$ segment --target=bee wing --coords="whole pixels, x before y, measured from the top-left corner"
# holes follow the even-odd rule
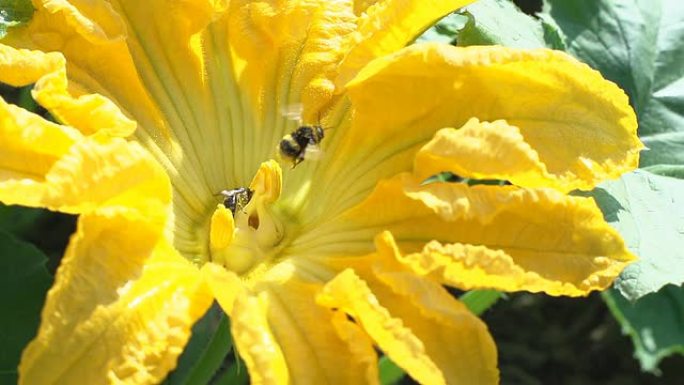
[[[304,159],[309,160],[315,161],[320,159],[323,155],[323,152],[319,146],[314,144],[308,144],[306,147],[305,152]]]
[[[292,103],[281,108],[281,115],[290,120],[298,121],[301,125],[302,120],[303,106],[301,103]]]

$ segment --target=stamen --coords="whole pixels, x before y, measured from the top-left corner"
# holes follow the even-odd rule
[[[222,204],[219,204],[211,219],[210,236],[210,245],[212,254],[222,250],[229,246],[233,238],[233,233],[235,229],[233,215],[231,211]]]
[[[283,226],[274,213],[272,207],[280,196],[282,188],[282,180],[281,169],[277,162],[270,160],[261,165],[248,189],[243,187],[226,190],[226,202],[234,206],[234,210],[226,208],[224,204],[219,204],[211,219],[210,240],[211,261],[222,265],[240,275],[246,274],[260,264],[266,263],[277,254],[273,252],[279,245],[284,235]],[[250,200],[245,199],[234,205],[238,200],[236,195],[238,191],[250,191]]]

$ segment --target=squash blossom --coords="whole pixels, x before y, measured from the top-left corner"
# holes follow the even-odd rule
[[[561,52],[490,47],[456,47],[434,43],[410,44],[430,24],[471,1],[231,0],[33,0],[36,10],[30,23],[12,29],[0,44],[0,81],[16,87],[35,84],[31,95],[57,120],[57,124],[0,100],[0,199],[3,203],[42,207],[80,216],[46,301],[38,334],[23,353],[19,370],[21,384],[159,383],[174,368],[195,323],[215,300],[231,318],[231,334],[255,384],[378,384],[376,347],[422,384],[497,384],[497,350],[484,324],[446,290],[444,285],[466,290],[482,288],[578,296],[606,288],[633,257],[592,200],[568,192],[591,189],[636,167],[641,144],[636,135],[636,120],[625,93],[592,69]],[[323,127],[317,160],[310,157],[306,141],[301,164],[279,155],[280,141],[303,125]],[[430,176],[447,171],[465,178],[503,180],[510,184],[422,183]],[[282,113],[297,103],[303,106],[303,124]],[[239,190],[252,192],[231,206],[224,195]]]

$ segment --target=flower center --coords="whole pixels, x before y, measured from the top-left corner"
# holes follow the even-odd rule
[[[211,218],[209,239],[210,247],[210,260],[240,275],[246,275],[265,268],[273,262],[282,247],[281,242],[285,235],[283,225],[273,211],[273,205],[280,196],[282,188],[282,180],[281,169],[277,162],[272,160],[262,163],[253,180],[248,188],[238,188],[224,192],[225,204],[219,204]]]

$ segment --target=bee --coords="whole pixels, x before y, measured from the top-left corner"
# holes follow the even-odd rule
[[[295,167],[305,159],[310,159],[316,156],[313,154],[319,151],[318,146],[324,137],[324,129],[319,125],[304,125],[299,127],[291,133],[283,137],[279,144],[280,153],[283,158],[291,160],[293,164],[292,168]]]
[[[299,127],[289,134],[285,135],[279,143],[278,148],[281,158],[290,160],[293,168],[306,159],[316,159],[320,153],[319,145],[323,139],[325,134],[325,129],[319,124],[314,125],[301,123],[302,104],[296,104],[291,106],[282,114],[291,119],[295,119],[299,121]]]
[[[224,197],[223,203],[226,208],[230,209],[234,216],[239,210],[242,210],[250,201],[253,195],[253,191],[251,189],[243,187],[233,189],[229,190],[223,190],[218,194]]]

